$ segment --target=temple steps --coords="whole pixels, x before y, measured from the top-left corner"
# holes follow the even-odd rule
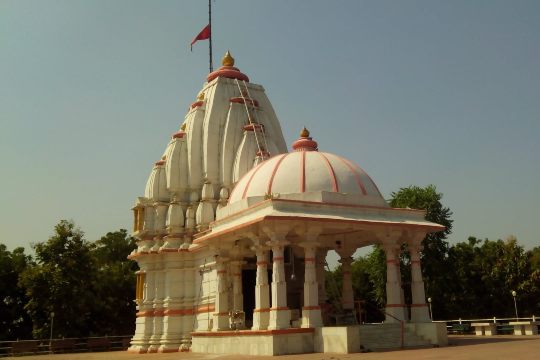
[[[360,342],[363,350],[376,351],[400,348],[401,346],[401,335],[400,324],[376,324],[372,325],[364,325],[360,326]],[[404,348],[417,347],[425,347],[432,346],[430,341],[421,336],[418,335],[411,329],[404,327]]]

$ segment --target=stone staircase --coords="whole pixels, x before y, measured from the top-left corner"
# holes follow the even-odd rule
[[[401,335],[400,324],[388,323],[386,324],[360,325],[359,329],[360,343],[363,349],[372,351],[394,349],[399,349],[401,346]],[[421,336],[418,335],[411,329],[404,327],[404,347],[408,348],[413,347],[418,347],[433,346],[430,342]]]

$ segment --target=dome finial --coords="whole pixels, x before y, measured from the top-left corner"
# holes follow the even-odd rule
[[[222,65],[225,66],[234,66],[235,61],[233,57],[231,55],[229,50],[227,50],[227,51],[223,58],[222,59]]]
[[[293,150],[298,151],[318,151],[318,146],[317,142],[312,139],[312,137],[310,137],[310,133],[305,126],[304,126],[301,132],[300,133],[300,138],[293,143],[292,146]]]

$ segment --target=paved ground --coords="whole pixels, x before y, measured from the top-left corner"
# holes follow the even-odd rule
[[[480,359],[499,360],[517,359],[522,360],[540,360],[540,335],[538,336],[499,336],[491,337],[449,336],[450,345],[448,347],[382,352],[349,354],[324,354],[320,353],[282,356],[277,359],[296,360],[347,360],[351,359],[366,360],[472,360]],[[124,352],[65,354],[51,355],[25,356],[23,360],[199,360],[210,360],[215,359],[220,360],[269,359],[269,357],[262,357],[231,355],[196,354],[188,353],[152,354],[137,355]]]

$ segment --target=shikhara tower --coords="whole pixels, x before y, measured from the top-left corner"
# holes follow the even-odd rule
[[[208,75],[207,81],[191,105],[179,131],[173,134],[161,158],[155,163],[147,183],[144,197],[138,198],[134,209],[134,235],[138,240],[138,248],[129,255],[140,267],[137,277],[137,311],[136,331],[131,343],[130,352],[164,352],[188,350],[204,352],[268,355],[308,352],[353,352],[365,348],[378,348],[377,331],[383,331],[388,339],[381,347],[397,347],[400,339],[405,342],[401,345],[446,344],[445,328],[430,321],[425,296],[420,263],[421,241],[427,233],[442,230],[442,226],[424,220],[424,211],[390,208],[369,176],[359,167],[345,158],[318,150],[317,143],[305,128],[288,153],[279,122],[262,86],[250,83],[248,77],[235,67],[232,57],[228,51],[222,61],[222,67]],[[374,244],[382,245],[387,257],[387,287],[386,322],[378,325],[358,325],[350,273],[352,255],[357,248]],[[326,253],[334,249],[341,257],[343,280],[341,303],[333,306],[327,303],[324,281]],[[404,304],[399,264],[401,244],[407,244],[411,255],[412,304]],[[338,335],[343,341],[330,341]]]

